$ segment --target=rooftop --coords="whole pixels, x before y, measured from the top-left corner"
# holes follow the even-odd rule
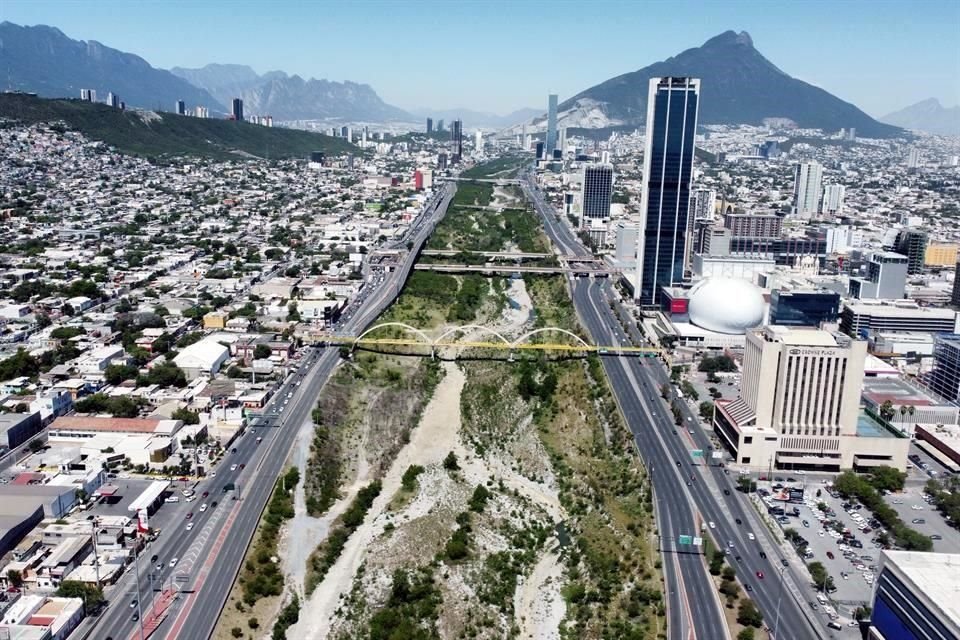
[[[815,329],[801,329],[793,328],[777,325],[772,325],[764,328],[765,336],[775,341],[788,345],[818,347],[834,347],[839,346],[833,334],[827,331]]]
[[[955,626],[960,627],[960,562],[960,554],[956,554],[904,551],[883,551],[883,562],[891,564],[921,591],[925,594],[934,605],[939,607],[944,614]]]

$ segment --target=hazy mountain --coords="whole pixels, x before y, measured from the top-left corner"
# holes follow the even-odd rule
[[[211,64],[198,69],[173,68],[172,73],[209,92],[226,105],[234,98],[241,97],[244,101],[244,114],[272,115],[277,120],[297,120],[333,118],[356,121],[381,121],[398,120],[411,122],[418,119],[403,110],[385,103],[369,85],[354,83],[312,79],[306,80],[296,75],[289,76],[281,71],[271,71],[259,76],[248,66],[229,64]]]
[[[477,111],[466,109],[443,109],[439,110],[426,108],[420,108],[410,111],[422,120],[428,117],[433,118],[435,123],[441,118],[447,123],[459,118],[463,121],[464,127],[467,130],[477,127],[484,128],[500,128],[509,127],[529,120],[537,116],[544,115],[545,109],[522,108],[504,115],[499,115],[491,112]]]
[[[98,100],[103,101],[109,92],[113,92],[128,105],[154,109],[159,108],[172,111],[176,100],[184,100],[189,107],[203,105],[214,111],[225,112],[225,107],[206,91],[165,70],[155,68],[138,56],[113,49],[98,42],[73,40],[55,28],[43,25],[21,26],[3,21],[0,25],[0,84],[4,88],[36,93],[41,96],[79,98],[81,89],[96,89]]]
[[[765,118],[786,118],[803,128],[820,128],[829,133],[854,126],[861,137],[891,137],[904,133],[895,127],[878,122],[856,107],[817,87],[787,75],[756,50],[748,33],[728,31],[709,40],[700,47],[689,49],[671,58],[613,78],[579,93],[560,105],[568,126],[598,128],[621,125],[642,125],[645,121],[649,78],[664,76],[690,76],[702,79],[699,118],[700,124],[761,124]]]
[[[930,98],[880,118],[882,122],[900,127],[922,131],[933,134],[953,136],[960,136],[960,105],[949,108],[943,107],[936,98]]]

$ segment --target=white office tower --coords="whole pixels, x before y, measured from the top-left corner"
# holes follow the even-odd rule
[[[567,131],[567,127],[562,127],[559,131],[559,140],[558,147],[561,151],[561,152],[565,153],[566,149]]]
[[[361,139],[361,147],[365,149],[367,142],[367,129],[366,127],[362,130]]]
[[[825,216],[840,216],[843,212],[845,189],[843,185],[832,184],[824,187],[821,208],[821,213]]]
[[[521,130],[520,139],[519,141],[522,147],[522,149],[526,150],[530,148],[530,137],[528,136],[526,123],[523,123]]]
[[[525,133],[523,137],[523,150],[530,150],[532,143],[532,135]]]
[[[822,166],[815,162],[809,162],[795,164],[794,177],[794,191],[793,195],[795,216],[805,219],[809,219],[818,212],[819,199],[821,194]]]
[[[860,466],[889,465],[902,470],[905,466],[909,439],[884,436],[883,428],[873,423],[861,433],[860,396],[863,382],[867,343],[821,330],[769,326],[747,332],[740,397],[734,401],[717,400],[713,429],[740,465],[750,469],[788,468],[833,471]]]
[[[921,162],[921,158],[920,149],[912,148],[909,152],[907,160],[907,165],[909,169],[914,169],[919,167]]]
[[[90,89],[89,92],[88,96],[88,100],[92,102],[96,102],[97,100],[97,93],[95,89]]]
[[[478,155],[482,153],[483,149],[483,138],[482,131],[478,129],[475,133],[475,150]]]
[[[196,117],[205,119],[209,117],[209,111],[207,107],[203,106],[197,106],[194,113],[195,113]]]
[[[601,152],[601,164],[610,164],[610,152],[605,150]]]
[[[710,221],[714,218],[716,207],[716,191],[712,189],[697,189],[694,193],[692,199],[692,219],[695,221]]]
[[[348,142],[352,142],[353,140],[352,132],[352,128],[347,126],[346,131],[346,138]]]
[[[81,100],[84,101],[90,101],[90,90],[88,89],[81,89]]]

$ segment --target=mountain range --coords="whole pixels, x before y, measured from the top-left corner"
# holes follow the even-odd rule
[[[930,98],[884,116],[880,120],[888,124],[938,135],[960,136],[960,105],[948,108],[943,107],[937,99]]]
[[[902,135],[902,130],[875,120],[855,106],[836,97],[824,90],[790,76],[778,68],[755,49],[749,33],[728,31],[709,40],[699,47],[689,49],[673,57],[613,78],[580,92],[559,105],[560,126],[596,128],[641,125],[645,123],[649,79],[663,76],[687,76],[701,79],[699,122],[703,124],[761,124],[768,118],[789,119],[798,127],[823,129],[827,133],[854,126],[859,136],[882,138]]]
[[[435,124],[442,118],[447,124],[457,119],[463,120],[465,127],[470,128],[476,127],[500,129],[521,123],[544,114],[544,109],[522,108],[501,116],[491,112],[473,110],[462,108],[441,110],[425,108],[411,109],[411,113],[423,120],[428,117],[432,118]]]
[[[384,102],[370,86],[347,81],[342,83],[323,79],[304,79],[297,75],[289,75],[281,71],[273,71],[260,75],[248,66],[233,64],[210,64],[198,69],[175,67],[170,72],[195,86],[208,92],[228,106],[235,97],[243,98],[245,114],[272,115],[275,119],[286,120],[338,119],[375,122],[392,121],[412,122],[418,119],[405,111]]]
[[[113,49],[98,42],[73,40],[54,27],[44,26],[21,26],[5,21],[0,24],[0,83],[6,89],[36,93],[41,96],[79,98],[81,89],[95,89],[99,100],[105,99],[108,92],[112,92],[129,105],[153,109],[174,110],[175,100],[183,100],[190,106],[204,106],[215,112],[224,112],[226,108],[204,89],[196,87],[166,70],[157,69],[138,56]]]

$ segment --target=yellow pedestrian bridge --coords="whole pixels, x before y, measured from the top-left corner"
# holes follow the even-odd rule
[[[369,348],[396,346],[422,347],[428,350],[431,356],[435,356],[438,349],[484,349],[510,352],[519,351],[535,351],[571,354],[595,354],[604,356],[655,357],[662,354],[659,348],[616,345],[593,345],[571,331],[557,327],[544,327],[532,330],[513,340],[509,339],[496,330],[485,326],[471,324],[447,328],[436,337],[432,337],[422,330],[402,322],[385,322],[373,326],[356,336],[333,333],[317,333],[308,337],[306,341],[314,344],[347,346],[352,350],[358,347]],[[390,337],[375,337],[371,334],[383,333],[389,330]],[[479,333],[482,339],[472,338]]]

